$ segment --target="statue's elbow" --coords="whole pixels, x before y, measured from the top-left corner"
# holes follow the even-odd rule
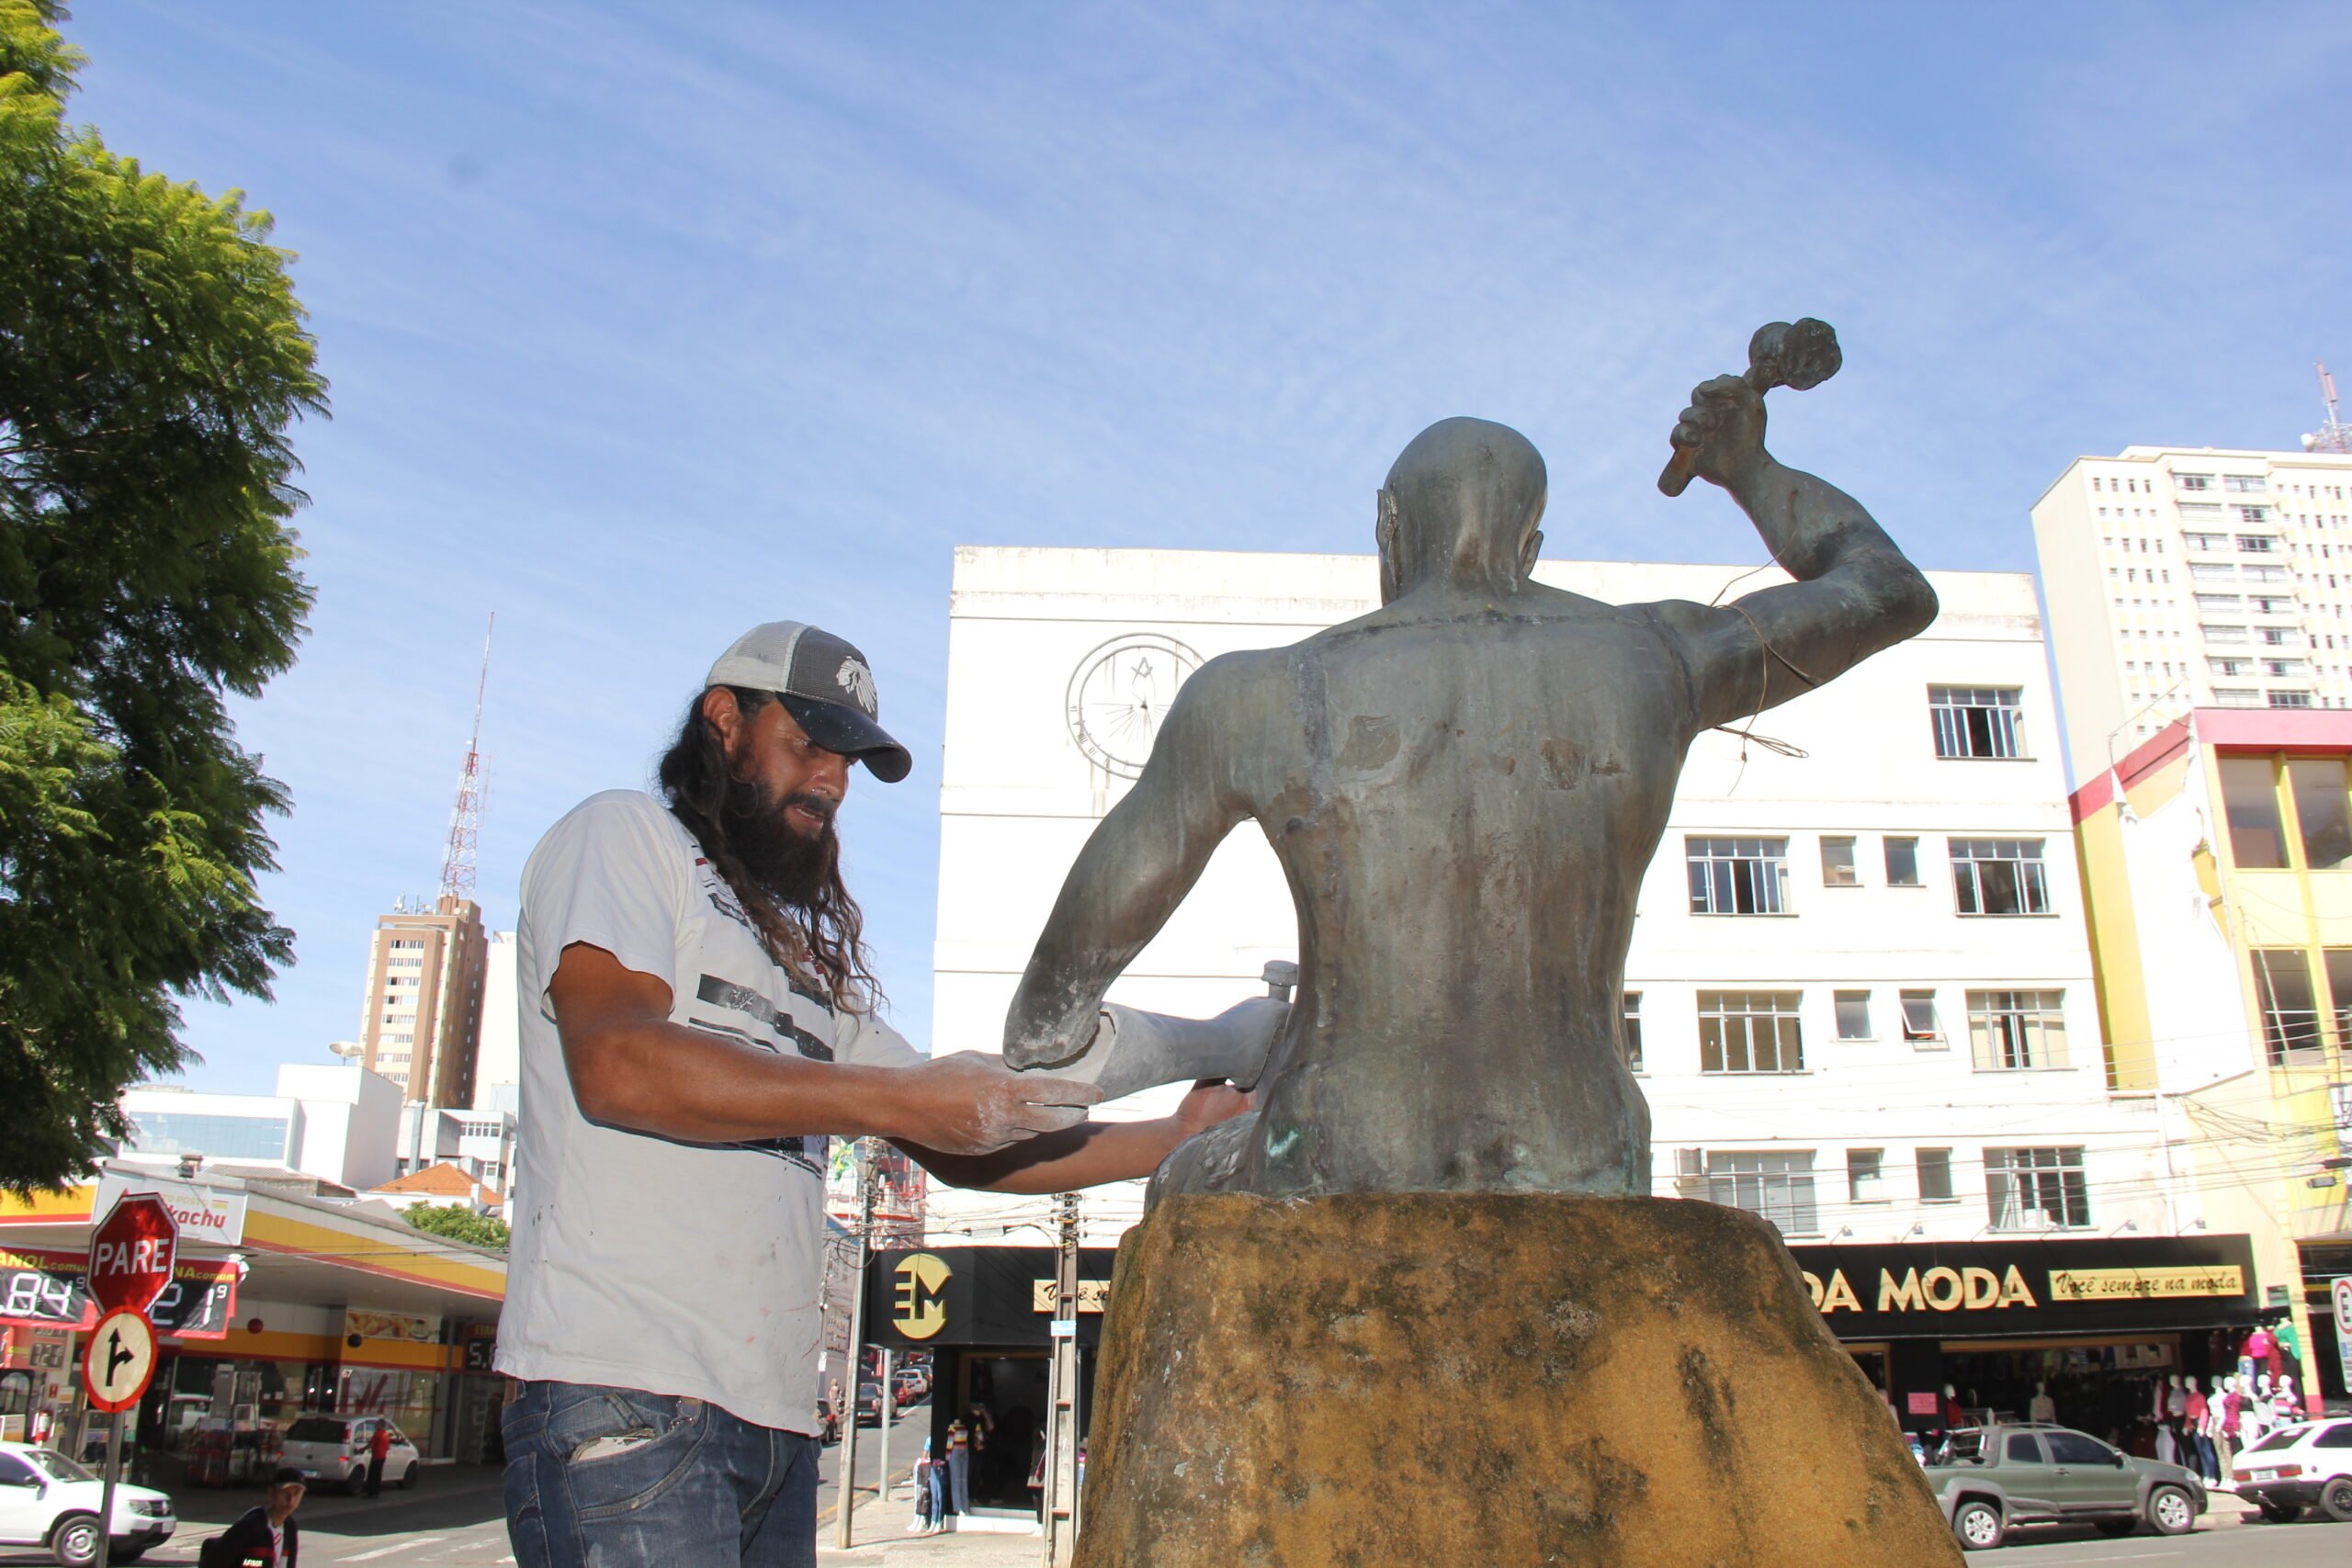
[[[1886,617],[1896,641],[1909,638],[1922,633],[1935,619],[1940,609],[1938,596],[1923,574],[1907,561],[1900,561],[1895,581],[1890,585],[1891,596]]]

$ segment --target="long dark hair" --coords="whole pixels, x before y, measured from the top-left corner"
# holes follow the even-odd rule
[[[814,848],[819,860],[803,890],[774,887],[756,874],[729,834],[729,820],[744,812],[746,791],[756,794],[756,787],[734,775],[720,730],[705,714],[699,694],[658,767],[658,780],[672,812],[697,840],[708,861],[729,886],[773,957],[804,982],[821,987],[838,1010],[869,1011],[883,997],[862,939],[863,915],[840,874],[838,840],[830,824]],[[746,723],[775,698],[770,693],[729,687]]]

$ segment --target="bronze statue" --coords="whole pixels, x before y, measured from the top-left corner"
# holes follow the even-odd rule
[[[1813,385],[1837,368],[1835,340],[1819,322],[1760,331],[1748,373],[1702,383],[1673,430],[1668,494],[1695,474],[1728,490],[1792,578],[1718,607],[1679,601],[1615,606],[1532,581],[1547,487],[1543,457],[1516,430],[1467,417],[1434,423],[1405,447],[1378,497],[1382,608],[1289,647],[1213,659],[1184,684],[1136,785],[1100,823],[1069,874],[1009,1011],[1004,1054],[1012,1066],[1071,1071],[1095,1043],[1104,990],[1171,915],[1229,829],[1254,818],[1279,857],[1297,907],[1298,991],[1268,1052],[1261,1031],[1236,1047],[1265,1056],[1227,1076],[1259,1086],[1259,1108],[1180,1146],[1155,1178],[1154,1192],[1228,1190],[1280,1195],[1411,1191],[1650,1192],[1648,1111],[1620,1050],[1623,974],[1641,879],[1664,829],[1686,750],[1698,734],[1791,699],[1927,626],[1938,609],[1930,586],[1857,502],[1765,451],[1764,388]]]

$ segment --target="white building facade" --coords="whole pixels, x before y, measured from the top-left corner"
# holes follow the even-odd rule
[[[1668,830],[1645,883],[1626,982],[1627,1033],[1653,1109],[1656,1189],[1758,1207],[1794,1237],[1920,1238],[2163,1230],[2170,1222],[2144,1104],[2109,1096],[2041,627],[2029,577],[1941,573],[1942,614],[1926,634],[1760,719],[1756,730],[1804,753],[1713,733],[1692,747]],[[1185,672],[1218,652],[1293,641],[1374,606],[1377,577],[1371,558],[1156,552],[963,549],[957,556],[951,629],[933,1049],[997,1049],[1006,1006],[1068,864],[1148,753],[1153,725]],[[1182,908],[1111,994],[1133,1006],[1205,1016],[1259,990],[1264,963],[1295,956],[1293,907],[1271,850],[1246,824],[1227,841]],[[1538,579],[1608,600],[1710,599],[1743,575],[1740,568],[1545,562]],[[1017,1204],[942,1195],[933,1225],[984,1232]],[[1139,1209],[1131,1192],[1090,1200],[1112,1230]],[[1156,1114],[1174,1090],[1116,1110]]]
[[[2031,508],[2075,779],[2088,780],[2195,707],[2300,709],[2352,707],[2352,455],[2132,446],[2114,457],[2083,457],[2071,463]]]
[[[122,1161],[166,1170],[182,1166],[261,1175],[301,1176],[360,1191],[393,1178],[402,1107],[401,1085],[356,1065],[285,1064],[277,1068],[275,1095],[216,1094],[151,1084],[125,1089],[119,1103],[132,1123],[133,1134],[119,1154]]]

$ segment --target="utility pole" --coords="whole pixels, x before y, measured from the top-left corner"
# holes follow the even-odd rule
[[[1043,1531],[1042,1568],[1063,1568],[1072,1561],[1079,1520],[1077,1479],[1079,1369],[1076,1332],[1079,1295],[1080,1197],[1075,1191],[1059,1194],[1059,1239],[1052,1320],[1049,1325],[1051,1351],[1048,1395],[1048,1430],[1041,1514]]]
[[[856,1231],[848,1355],[851,1374],[846,1383],[845,1413],[838,1484],[838,1546],[844,1551],[852,1546],[858,1424],[857,1416],[863,1365],[862,1352],[866,1289],[866,1275],[876,1202],[877,1163],[871,1140],[860,1139],[855,1147],[861,1191],[861,1218]],[[888,1420],[887,1404],[882,1412],[883,1422]]]

